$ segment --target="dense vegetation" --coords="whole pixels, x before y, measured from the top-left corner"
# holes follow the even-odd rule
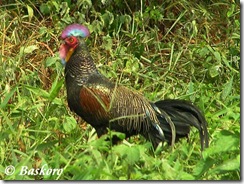
[[[190,180],[240,180],[240,20],[240,3],[233,0],[214,1],[210,0],[188,1],[184,0],[176,1],[163,0],[155,1],[143,0],[139,1],[115,0],[85,0],[71,1],[52,0],[44,1],[17,0],[0,2],[0,17],[1,21],[0,38],[1,42],[0,51],[0,150],[0,179],[12,180],[16,179],[83,180]],[[135,136],[114,146],[105,141],[106,137],[98,139],[93,129],[69,110],[67,105],[63,69],[59,59],[58,52],[60,42],[58,37],[65,26],[74,22],[84,24],[91,30],[91,35],[86,41],[99,70],[110,79],[128,87],[139,91],[152,101],[169,98],[186,99],[199,106],[208,121],[210,138],[210,147],[201,154],[197,130],[193,129],[188,140],[184,139],[175,145],[173,149],[166,144],[153,151],[150,143],[140,136]],[[46,164],[50,168],[63,168],[64,172],[60,175],[18,175],[23,165],[29,168],[39,168]],[[5,175],[5,168],[10,165],[15,166],[15,173],[11,175]]]

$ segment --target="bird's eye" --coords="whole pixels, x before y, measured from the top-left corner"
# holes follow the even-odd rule
[[[73,43],[75,41],[73,37],[71,37],[67,40],[71,43]]]
[[[66,38],[65,42],[68,44],[75,44],[76,43],[76,39],[72,36],[67,38]]]

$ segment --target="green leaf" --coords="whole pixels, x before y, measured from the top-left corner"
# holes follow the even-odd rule
[[[52,97],[49,92],[46,91],[42,89],[33,87],[31,86],[25,85],[24,87],[26,88],[30,91],[37,95],[49,100],[51,99],[54,104],[62,105],[63,104],[61,100],[62,99],[56,98],[52,99]],[[51,94],[54,95],[56,94]]]
[[[222,91],[221,97],[223,100],[227,100],[226,99],[231,93],[233,86],[233,75],[230,80],[226,83],[223,90]]]
[[[93,157],[96,161],[96,164],[101,164],[102,161],[103,163],[103,158],[101,152],[97,149],[93,149],[91,153],[92,153]]]
[[[235,10],[235,6],[237,6],[235,4],[231,4],[231,8],[227,11],[227,16],[228,18],[232,16]]]
[[[63,127],[66,133],[70,133],[71,132],[76,128],[77,124],[76,120],[72,117],[66,116],[65,117],[65,122],[63,123]]]
[[[195,169],[193,171],[193,175],[197,177],[195,178],[198,179],[206,172],[212,167],[215,162],[215,160],[211,158],[208,158],[204,160],[202,159],[200,160],[195,167]]]
[[[55,146],[56,143],[58,143],[58,141],[50,141],[50,142],[39,144],[36,149],[37,150],[42,151],[51,147]]]
[[[127,164],[132,165],[136,162],[140,160],[140,150],[138,146],[129,146],[122,144],[114,147],[113,146],[113,150],[114,154],[119,155],[119,157],[123,159],[126,163]]]
[[[43,13],[45,15],[50,14],[50,9],[48,5],[44,3],[42,5],[41,3],[40,9],[41,13]]]
[[[217,51],[214,50],[211,46],[207,45],[207,47],[209,50],[214,56],[216,60],[220,63],[221,61],[221,54]]]
[[[180,179],[183,180],[195,180],[195,177],[193,175],[186,172],[180,172]]]
[[[209,172],[209,173],[213,174],[211,173],[227,173],[227,172],[240,170],[240,156],[239,154],[236,158],[224,161],[223,163],[219,165]]]
[[[94,32],[98,34],[102,33],[102,29],[103,27],[101,22],[97,20],[94,20],[91,25],[91,26],[88,27],[91,32]]]
[[[90,146],[92,146],[92,147],[101,151],[107,151],[109,150],[109,146],[111,145],[110,141],[107,140],[111,140],[109,136],[110,135],[104,135],[102,136],[98,139],[92,140],[90,142]]]
[[[33,52],[33,51],[38,49],[40,48],[36,45],[32,45],[25,47],[23,52],[27,54],[29,54]]]
[[[209,55],[209,49],[206,47],[204,47],[200,49],[198,53],[199,53],[199,56],[204,57],[208,55]]]
[[[136,58],[132,58],[128,57],[128,60],[126,62],[126,66],[124,71],[128,72],[129,73],[134,72],[138,72],[139,68],[140,70],[139,60]]]
[[[216,154],[220,154],[224,152],[238,150],[240,145],[240,135],[236,134],[238,133],[233,133],[229,131],[225,130],[223,130],[218,134],[218,139],[215,141],[214,145],[212,145],[207,149],[203,152],[203,158],[206,158],[212,155]]]
[[[126,135],[123,133],[119,132],[111,131],[111,135],[112,137],[115,136],[122,140],[125,139]]]
[[[56,98],[64,82],[64,78],[62,78],[62,79],[58,81],[59,77],[58,75],[52,85],[50,92],[49,91],[50,95],[49,98],[51,101],[55,98]]]
[[[28,4],[27,6],[27,10],[29,18],[29,20],[30,22],[33,16],[33,11],[32,6],[31,8]]]
[[[188,93],[190,96],[190,100],[194,102],[195,100],[195,95],[191,95],[194,93],[194,83],[191,81],[190,80],[188,87]]]
[[[220,69],[221,66],[219,65],[215,65],[217,66],[213,66],[209,68],[209,73],[210,77],[214,78],[215,77],[219,75]]]
[[[58,57],[48,57],[45,62],[45,67],[49,67],[56,64],[57,61],[61,59]]]
[[[37,95],[47,99],[48,97],[49,99],[50,94],[46,91],[42,89],[38,88],[37,88],[30,86],[25,85],[24,87],[28,89],[30,91]]]
[[[106,50],[111,51],[113,43],[111,38],[108,34],[107,36],[104,36],[103,39],[103,46]]]
[[[103,24],[104,27],[107,27],[112,24],[114,20],[114,16],[111,12],[107,11],[106,10],[106,14],[105,12],[101,17],[101,20]]]
[[[1,102],[0,107],[1,108],[3,108],[4,109],[8,103],[10,99],[13,95],[15,92],[17,88],[17,86],[16,86],[12,88],[9,93],[7,93],[3,101]]]
[[[129,147],[127,145],[126,149],[126,153],[127,157],[126,159],[128,164],[132,164],[131,165],[138,161],[139,161],[140,157],[140,152],[138,147],[137,146]]]
[[[115,147],[114,148],[114,152],[119,155],[120,155],[120,157],[124,159],[125,162],[126,160],[126,163],[131,165],[140,160],[140,151],[138,147],[136,146],[129,146],[122,144],[123,145],[119,145]]]
[[[218,62],[221,62],[221,56],[219,52],[215,51],[213,53],[215,57]]]

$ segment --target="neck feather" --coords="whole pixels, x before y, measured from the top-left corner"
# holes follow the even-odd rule
[[[66,64],[65,71],[66,76],[66,80],[70,79],[71,77],[74,82],[75,80],[78,85],[83,85],[88,79],[91,74],[95,73],[99,73],[89,52],[83,40],[80,40],[80,42],[70,59]]]

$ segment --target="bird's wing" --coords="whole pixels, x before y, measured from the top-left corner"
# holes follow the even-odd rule
[[[83,86],[81,90],[80,91],[80,100],[79,102],[81,106],[84,119],[92,124],[99,125],[99,124],[105,122],[103,121],[108,121],[109,117],[110,99],[111,90],[105,87],[98,85],[90,85],[88,86]]]
[[[122,127],[127,131],[133,131],[139,133],[143,133],[148,132],[151,126],[155,126],[159,123],[154,110],[148,100],[141,95],[127,88],[122,86],[118,86],[113,93],[111,99],[111,106],[110,113],[113,117],[114,118],[109,121],[116,123]]]
[[[92,84],[82,87],[80,94],[80,103],[84,116],[90,116],[91,121],[98,121],[105,120],[111,123],[116,130],[121,128],[125,131],[135,131],[138,133],[147,132],[152,124],[159,124],[154,110],[148,100],[141,95],[125,87],[121,86],[115,86],[112,88],[108,88],[106,85]],[[117,123],[118,127],[115,127]]]

